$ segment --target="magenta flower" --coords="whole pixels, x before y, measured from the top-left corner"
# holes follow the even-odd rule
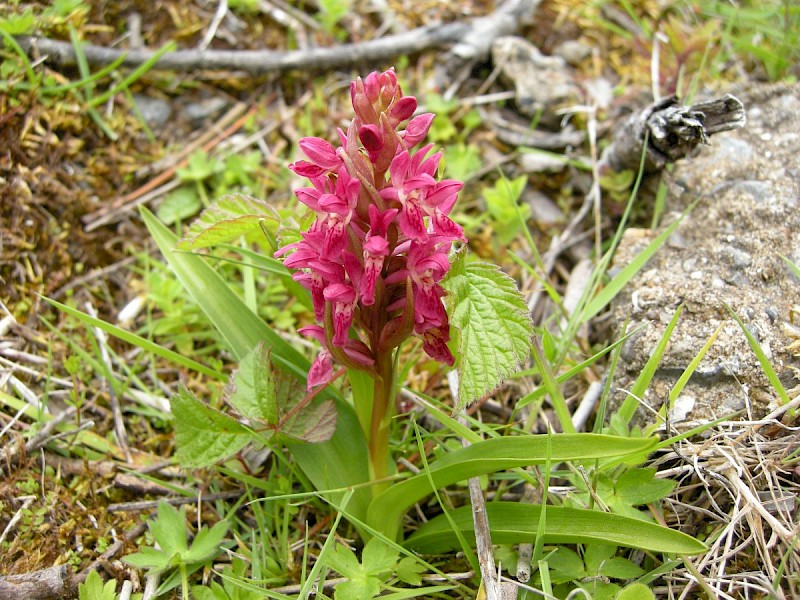
[[[432,144],[414,150],[425,138],[435,115],[425,113],[411,118],[418,105],[414,96],[404,96],[393,71],[375,72],[351,83],[351,96],[355,117],[346,131],[339,130],[340,148],[320,138],[303,137],[298,144],[307,159],[289,165],[294,172],[309,179],[312,185],[295,191],[297,198],[315,212],[317,219],[300,241],[282,247],[275,256],[287,255],[283,264],[298,271],[292,276],[311,292],[317,324],[300,329],[300,333],[317,339],[323,347],[308,373],[308,389],[328,383],[333,375],[333,361],[370,372],[376,380],[386,380],[387,358],[408,336],[418,335],[428,356],[451,366],[455,359],[446,345],[450,338],[448,317],[442,300],[445,292],[439,283],[450,269],[448,254],[454,241],[465,241],[463,229],[448,217],[464,184],[453,180],[436,180],[441,153],[430,154]]]

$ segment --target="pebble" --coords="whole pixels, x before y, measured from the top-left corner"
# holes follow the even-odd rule
[[[158,128],[164,125],[169,119],[172,113],[172,108],[169,102],[159,98],[155,98],[141,94],[133,94],[134,101],[148,126],[152,128]]]

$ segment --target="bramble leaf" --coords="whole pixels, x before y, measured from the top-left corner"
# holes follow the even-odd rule
[[[204,404],[187,390],[183,389],[171,399],[171,407],[175,422],[175,439],[177,447],[176,455],[181,465],[188,467],[203,467],[211,465],[236,453],[254,438],[249,430],[234,420]]]
[[[278,422],[278,411],[274,376],[270,360],[270,349],[262,341],[240,362],[238,370],[234,374],[226,391],[226,401],[247,418],[262,421],[275,426]]]
[[[463,253],[455,261],[448,276],[441,285],[449,292],[448,300],[451,325],[458,331],[459,374],[458,409],[496,389],[504,379],[512,373],[529,354],[532,325],[525,300],[519,291],[514,280],[501,271],[496,265],[480,262],[467,263]]]
[[[241,236],[245,236],[259,230],[263,221],[272,221],[277,223],[279,219],[274,209],[264,201],[241,194],[235,194],[222,197],[202,212],[189,228],[186,234],[175,247],[182,250],[207,248],[218,244],[238,240]]]

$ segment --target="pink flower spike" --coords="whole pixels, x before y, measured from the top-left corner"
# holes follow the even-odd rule
[[[375,361],[368,347],[362,342],[360,340],[348,339],[343,348],[344,354],[351,360],[363,367],[366,367],[374,365]]]
[[[379,80],[379,74],[376,72],[372,72],[363,80],[363,89],[366,96],[370,103],[374,103],[379,97],[381,84]]]
[[[341,167],[342,161],[338,156],[334,147],[328,141],[315,137],[306,137],[300,139],[298,143],[301,149],[311,162],[326,170],[335,171]]]
[[[336,283],[328,286],[324,291],[324,297],[326,301],[333,303],[333,321],[334,329],[332,343],[337,346],[343,346],[348,338],[348,334],[353,318],[356,296],[355,290],[350,286],[346,284]]]
[[[424,113],[415,117],[409,121],[405,131],[402,135],[404,141],[407,148],[412,148],[422,141],[427,135],[435,115],[432,113]]]
[[[413,240],[424,240],[428,236],[424,220],[424,214],[416,198],[408,198],[401,203],[403,208],[398,219],[398,223],[402,232],[407,236]]]
[[[316,340],[323,345],[325,344],[325,334],[324,330],[321,326],[317,325],[309,325],[300,328],[296,331],[300,334],[312,338]]]
[[[327,385],[331,380],[333,376],[333,363],[331,355],[327,349],[322,349],[312,364],[308,373],[307,380],[307,391],[311,391],[315,387],[321,385]]]

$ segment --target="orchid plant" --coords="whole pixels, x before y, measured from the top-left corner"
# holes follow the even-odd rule
[[[318,494],[349,520],[365,540],[377,536],[390,542],[402,542],[402,517],[409,508],[439,488],[502,469],[575,461],[601,469],[646,456],[656,445],[657,439],[571,433],[568,410],[553,378],[546,386],[565,433],[553,436],[491,434],[486,440],[439,409],[433,399],[418,395],[433,417],[472,443],[467,447],[444,452],[415,476],[397,475],[391,445],[401,359],[412,360],[415,347],[457,374],[453,397],[455,411],[495,390],[530,354],[533,328],[525,300],[514,282],[496,265],[469,259],[465,250],[453,251],[455,244],[466,242],[463,228],[450,217],[463,183],[439,177],[442,155],[424,142],[435,115],[417,112],[417,99],[404,95],[393,69],[354,80],[349,90],[355,115],[346,131],[340,130],[338,147],[319,137],[306,137],[298,142],[306,158],[289,165],[293,172],[311,182],[294,193],[315,215],[309,228],[279,248],[275,240],[290,229],[267,202],[243,196],[223,197],[205,210],[180,241],[148,211],[141,211],[147,226],[179,280],[222,333],[239,365],[221,396],[227,408],[221,411],[184,390],[172,399],[178,460],[187,467],[205,467],[237,455],[251,442],[285,448]],[[693,553],[704,547],[692,538],[638,518],[601,513],[590,508],[493,502],[487,512],[507,543],[547,540],[593,540],[666,552]],[[190,251],[214,246],[240,252],[251,264],[276,275],[308,305],[316,322],[298,330],[320,344],[313,364],[245,304],[210,265]],[[403,543],[418,551],[436,551],[457,547],[472,534],[469,513],[458,509],[421,527]],[[270,240],[276,259],[228,243],[263,234]],[[185,366],[207,376],[224,379],[221,373],[187,359],[173,356]],[[285,382],[295,377],[304,383],[303,393]],[[534,353],[540,373],[549,374],[549,367]],[[336,381],[346,372],[348,386]]]
[[[390,421],[394,414],[396,352],[410,336],[420,337],[427,355],[451,367],[455,359],[447,345],[450,340],[450,325],[442,297],[446,294],[440,283],[450,268],[449,255],[453,242],[465,241],[463,229],[448,217],[463,183],[436,177],[442,153],[431,153],[432,144],[420,147],[435,117],[428,112],[414,117],[402,128],[418,107],[415,97],[403,95],[393,69],[352,82],[350,90],[355,115],[346,132],[339,130],[341,145],[338,149],[322,138],[302,138],[298,144],[308,159],[289,165],[294,172],[309,179],[313,185],[296,190],[296,197],[316,213],[316,219],[299,242],[288,244],[276,252],[276,257],[290,253],[283,262],[287,268],[298,269],[293,278],[310,290],[317,324],[304,327],[298,331],[319,341],[322,347],[308,374],[308,389],[331,382],[334,360],[349,369],[364,371],[373,382],[372,394],[354,398],[368,442],[372,480],[386,478],[390,466],[388,458]]]

